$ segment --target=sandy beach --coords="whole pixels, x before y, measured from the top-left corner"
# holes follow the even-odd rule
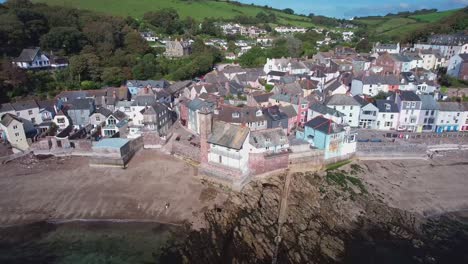
[[[0,225],[5,226],[48,220],[91,219],[115,219],[149,221],[173,224],[178,224],[184,221],[193,221],[197,219],[196,212],[216,203],[221,203],[225,197],[217,190],[204,184],[195,176],[197,172],[195,167],[189,165],[182,161],[170,156],[161,154],[155,151],[144,150],[139,152],[132,160],[127,169],[113,168],[98,168],[90,167],[88,158],[74,157],[54,157],[41,160],[30,157],[17,160],[0,166],[0,190]]]
[[[450,212],[468,210],[468,151],[453,151],[451,152],[444,152],[434,155],[433,159],[421,160],[396,160],[360,161],[360,164],[368,168],[369,172],[365,172],[360,175],[366,184],[369,191],[375,194],[390,206],[427,216],[432,216]]]

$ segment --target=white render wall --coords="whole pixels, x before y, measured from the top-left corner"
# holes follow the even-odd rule
[[[359,125],[360,106],[353,106],[333,105],[326,105],[329,107],[333,108],[342,113],[346,116],[344,118],[343,116],[344,122],[345,123],[346,123],[352,127],[358,127]]]
[[[212,144],[210,146],[210,150],[208,154],[208,161],[213,163],[222,165],[245,172],[248,172],[249,148],[249,136],[245,139],[242,149],[238,151],[225,147]],[[229,156],[239,156],[240,159],[233,158]],[[219,163],[220,159],[221,155],[221,163]]]
[[[380,113],[379,111],[378,115],[377,124],[377,129],[382,130],[393,130],[397,128],[397,126],[399,118],[399,113]]]

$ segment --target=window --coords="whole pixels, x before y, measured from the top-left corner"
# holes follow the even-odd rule
[[[15,133],[15,136],[18,137],[19,137],[19,133]]]
[[[35,118],[31,118],[31,121],[33,124],[37,122],[36,121]]]
[[[382,116],[385,120],[386,114],[383,114],[383,116]]]
[[[353,116],[352,113],[349,113],[349,117],[352,117]]]
[[[57,121],[60,125],[61,124],[65,123],[65,118],[58,118]]]
[[[302,108],[307,108],[307,104],[302,104]]]
[[[13,126],[13,129],[16,130],[18,128],[15,124],[15,126]]]
[[[98,115],[97,114],[96,118],[95,118],[98,123],[100,120],[100,116]]]
[[[223,156],[219,155],[219,163],[222,163],[222,157]]]
[[[416,102],[411,102],[411,108],[415,108],[416,106]]]
[[[33,110],[28,110],[28,114],[31,115],[33,114]]]
[[[17,116],[19,117],[20,116],[20,112],[17,112],[16,115]]]
[[[426,116],[429,115],[430,110],[429,112],[429,110],[426,110],[425,114]]]
[[[353,106],[350,106],[350,110],[353,110]]]
[[[393,113],[392,115],[391,113],[390,118],[393,119],[394,117]]]

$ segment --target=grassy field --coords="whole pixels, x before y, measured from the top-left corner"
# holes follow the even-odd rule
[[[433,13],[427,14],[418,15],[410,16],[410,18],[412,18],[422,22],[430,22],[430,23],[439,21],[440,20],[451,15],[455,12],[457,11],[457,9],[455,10],[451,10],[440,12]]]
[[[457,9],[451,10],[418,15],[414,15],[406,17],[393,16],[383,17],[379,17],[359,18],[354,21],[358,23],[367,26],[368,32],[373,32],[375,36],[380,37],[385,37],[394,38],[400,36],[411,34],[415,30],[422,28],[426,26],[430,23],[435,23],[449,16],[459,10]]]
[[[181,17],[185,17],[190,16],[196,19],[202,19],[208,17],[229,19],[239,15],[255,16],[258,12],[267,11],[262,7],[246,5],[237,5],[222,1],[213,1],[207,0],[193,1],[171,0],[33,0],[33,2],[42,2],[52,5],[72,7],[96,11],[121,16],[130,16],[140,18],[147,12],[164,8],[172,8],[176,9]],[[276,14],[279,19],[279,23],[287,25],[302,26],[308,27],[313,25],[307,18],[295,15],[292,15],[277,11],[267,10]]]

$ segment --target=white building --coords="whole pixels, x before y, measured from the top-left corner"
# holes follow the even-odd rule
[[[42,53],[40,49],[41,48],[35,47],[37,48],[29,49],[23,49],[23,50],[19,56],[12,62],[18,67],[24,69],[32,69],[50,67],[50,62],[49,57]]]
[[[2,138],[9,142],[12,147],[16,150],[23,151],[27,150],[29,147],[29,143],[27,139],[27,135],[32,133],[33,137],[37,132],[32,124],[27,120],[25,120],[14,115],[9,113],[5,114],[1,117],[0,126],[0,134]]]
[[[351,96],[339,94],[334,95],[327,99],[325,104],[329,107],[334,109],[344,114],[343,118],[348,125],[352,127],[359,127],[359,120],[360,110],[361,106],[359,102],[355,101],[357,100]]]
[[[374,47],[374,53],[377,53],[386,52],[390,54],[399,54],[401,50],[400,45],[400,43],[392,44],[385,44],[377,43]]]
[[[292,33],[306,33],[307,31],[307,29],[306,28],[298,27],[287,27],[281,26],[279,27],[275,27],[275,31],[281,34]]]
[[[9,113],[13,114],[18,117],[29,121],[33,124],[39,124],[43,122],[42,117],[39,106],[35,100],[28,100],[26,101],[22,101],[10,103],[2,104],[0,108],[0,115],[4,114]]]
[[[297,59],[286,58],[274,59],[276,58],[271,59],[267,58],[267,62],[264,66],[264,73],[268,73],[272,71],[283,72],[288,73],[294,75],[308,74],[310,73],[310,69],[301,61]]]
[[[208,143],[210,144],[208,156],[208,162],[213,164],[227,167],[242,172],[242,174],[248,174],[249,170],[248,162],[249,158],[249,138],[250,132],[249,128],[240,125],[236,125],[219,121],[213,123],[211,135],[208,139]]]
[[[399,112],[398,105],[394,102],[395,101],[378,99],[377,101],[376,99],[376,105],[379,111],[378,110],[378,115],[377,119],[376,128],[380,130],[396,130],[398,124],[399,116]]]
[[[354,32],[350,31],[346,31],[342,33],[343,39],[345,41],[350,41],[352,40],[354,36]]]

